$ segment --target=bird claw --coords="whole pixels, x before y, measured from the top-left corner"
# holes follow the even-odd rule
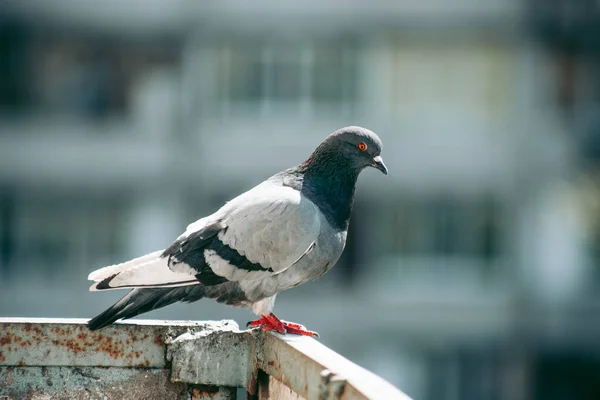
[[[268,315],[261,315],[260,319],[248,322],[246,326],[251,328],[260,327],[264,331],[274,331],[283,334],[292,334],[313,337],[319,337],[318,333],[313,331],[307,330],[303,325],[291,322],[281,320],[272,313]]]

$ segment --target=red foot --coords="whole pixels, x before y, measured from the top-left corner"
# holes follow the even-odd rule
[[[287,333],[306,336],[317,337],[319,336],[317,332],[307,330],[303,325],[298,324],[281,320],[272,313],[268,315],[261,315],[261,318],[250,322],[246,325],[252,328],[259,327],[264,331],[275,331],[283,334]]]

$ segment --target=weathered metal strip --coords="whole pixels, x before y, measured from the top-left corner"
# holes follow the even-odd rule
[[[90,331],[85,324],[88,320],[78,319],[26,319],[0,318],[0,366],[58,366],[131,367],[164,368],[166,364],[166,348],[164,337],[174,336],[189,330],[203,329],[207,323],[156,321],[137,321],[133,323],[121,323],[109,326],[99,331]]]

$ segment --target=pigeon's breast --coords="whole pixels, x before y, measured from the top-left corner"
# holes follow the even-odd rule
[[[283,285],[291,283],[294,286],[319,277],[323,275],[337,263],[345,247],[347,232],[334,229],[326,221],[322,225],[321,233],[318,238],[312,251],[300,260],[293,267],[289,269],[289,276],[285,277],[281,277]],[[284,282],[289,278],[292,282]]]

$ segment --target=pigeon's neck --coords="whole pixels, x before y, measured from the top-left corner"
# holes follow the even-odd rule
[[[302,194],[318,206],[332,226],[341,231],[347,230],[354,199],[356,184],[359,172],[347,165],[343,159],[330,158],[323,160],[311,157],[297,168],[303,175],[303,181],[301,190]]]

